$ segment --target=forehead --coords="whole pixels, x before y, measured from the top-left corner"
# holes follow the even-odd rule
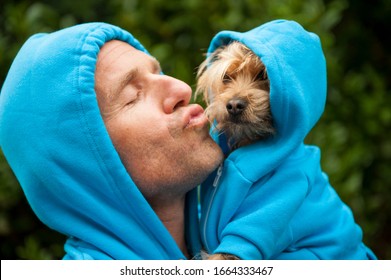
[[[99,97],[103,92],[108,96],[115,96],[120,93],[122,86],[127,83],[127,79],[132,76],[131,73],[148,71],[160,73],[161,71],[158,61],[153,57],[145,53],[122,41],[116,40],[105,43],[98,54],[95,75],[95,87]]]
[[[113,40],[104,44],[100,51],[98,55],[97,62],[97,68],[108,68],[117,67],[126,64],[128,68],[131,61],[133,63],[131,64],[144,63],[149,61],[153,62],[154,58],[145,53],[122,41],[117,40]]]

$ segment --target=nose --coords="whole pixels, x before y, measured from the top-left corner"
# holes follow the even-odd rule
[[[236,116],[240,114],[245,110],[247,106],[247,102],[245,100],[241,99],[232,99],[230,100],[229,100],[226,106],[226,108],[229,114],[233,116]]]
[[[164,76],[161,78],[165,80],[160,84],[161,88],[157,90],[163,93],[163,109],[166,114],[172,113],[178,108],[182,106],[186,106],[189,104],[192,92],[191,88],[189,85],[182,81],[169,76]]]

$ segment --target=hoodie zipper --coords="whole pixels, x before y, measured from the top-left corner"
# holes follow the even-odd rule
[[[206,236],[206,227],[208,220],[212,204],[213,201],[218,188],[218,184],[222,175],[223,171],[223,164],[220,164],[220,165],[217,171],[216,176],[213,183],[213,188],[210,201],[209,200],[207,211],[205,217],[204,224],[203,237],[205,244],[206,249],[209,253],[209,247]]]
[[[213,187],[217,188],[215,187],[217,187],[223,171],[223,166],[222,162],[219,166],[219,168],[218,168],[216,176],[213,183]]]

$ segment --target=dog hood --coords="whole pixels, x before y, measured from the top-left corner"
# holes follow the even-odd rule
[[[326,99],[326,65],[319,37],[315,34],[307,31],[295,21],[275,20],[243,33],[231,31],[223,31],[214,36],[207,53],[211,53],[219,47],[228,44],[232,41],[239,41],[248,47],[261,58],[266,67],[270,83],[270,103],[274,124],[277,132],[275,136],[267,141],[263,141],[243,148],[250,151],[246,153],[231,153],[230,158],[235,161],[238,167],[253,180],[258,179],[260,174],[264,174],[278,166],[282,160],[299,146],[306,136],[322,115]],[[255,170],[249,170],[248,161],[254,162]],[[259,162],[255,162],[252,151],[258,155]],[[217,132],[212,132],[215,139],[224,145],[218,138]]]
[[[66,254],[64,259],[181,259],[185,258],[173,239],[140,192],[125,169],[111,141],[101,117],[94,89],[94,74],[98,52],[104,43],[114,39],[121,40],[144,52],[148,53],[144,47],[129,33],[117,27],[103,23],[89,23],[79,25],[48,34],[37,34],[31,37],[20,50],[10,69],[0,94],[0,144],[4,154],[19,181],[32,208],[41,221],[51,228],[64,234],[69,237],[65,245]]]
[[[303,140],[319,119],[324,109],[326,96],[326,65],[319,38],[314,34],[306,31],[298,24],[292,21],[276,20],[244,33],[225,31],[218,33],[211,42],[209,52],[234,40],[244,43],[260,57],[266,66],[270,82],[270,98],[272,115],[277,132],[275,136],[235,150],[228,156],[223,165],[202,184],[200,193],[201,209],[200,230],[203,243],[207,251],[213,253],[229,253],[245,259],[375,259],[373,252],[362,243],[362,230],[355,222],[351,210],[340,199],[338,195],[329,183],[327,175],[323,173],[320,163],[320,149],[314,146],[304,145]],[[212,134],[222,147],[227,143],[212,128]]]

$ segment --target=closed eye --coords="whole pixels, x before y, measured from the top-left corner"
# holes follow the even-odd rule
[[[232,81],[232,77],[227,74],[225,74],[223,78],[223,83],[226,84],[230,83]]]
[[[125,105],[126,107],[135,105],[139,100],[140,95],[140,91],[136,91],[138,92],[133,96],[128,98],[126,103]]]

